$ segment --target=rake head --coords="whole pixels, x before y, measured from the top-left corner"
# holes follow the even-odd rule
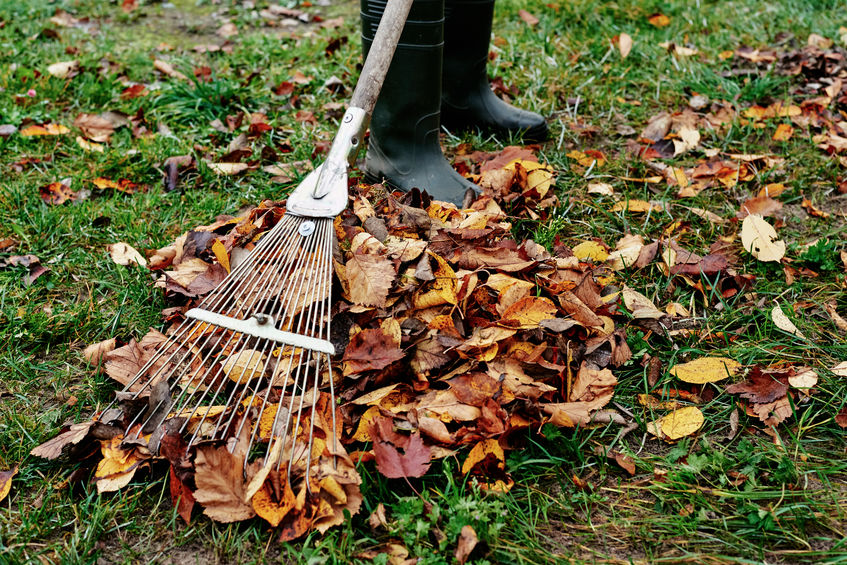
[[[124,442],[142,442],[155,454],[164,436],[180,435],[185,451],[202,441],[226,441],[231,451],[239,441],[246,466],[249,459],[263,458],[263,465],[287,466],[286,473],[305,477],[308,486],[312,463],[339,452],[331,358],[335,351],[330,341],[330,296],[332,273],[333,222],[328,218],[301,218],[287,213],[282,219],[204,300],[187,314],[181,325],[162,340],[156,351],[98,418],[100,422],[124,429]],[[318,391],[326,384],[328,392]]]

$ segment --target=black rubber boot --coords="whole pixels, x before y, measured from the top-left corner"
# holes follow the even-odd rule
[[[461,205],[468,190],[478,192],[479,188],[456,172],[445,159],[439,143],[444,9],[443,0],[415,0],[412,7],[379,97],[371,118],[369,142],[365,162],[365,177],[368,182],[386,182],[391,186],[407,191],[416,188],[424,190],[436,199]],[[361,7],[363,51],[367,54],[386,4],[386,0],[362,0]]]
[[[513,107],[496,96],[490,88],[486,70],[494,9],[494,0],[445,0],[446,19],[445,24],[445,48],[443,66],[442,123],[448,130],[457,131],[476,128],[484,132],[505,135],[514,134],[521,135],[525,141],[542,141],[547,138],[548,130],[545,120],[541,115]]]

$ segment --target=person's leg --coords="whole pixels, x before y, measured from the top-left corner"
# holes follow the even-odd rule
[[[479,190],[476,186],[454,170],[443,156],[439,142],[443,37],[443,0],[415,0],[371,118],[369,142],[365,162],[365,178],[370,182],[386,181],[394,187],[409,191],[416,187],[427,192],[436,199],[461,204],[468,189]],[[366,56],[385,7],[385,0],[362,0],[361,7],[363,49]]]
[[[546,139],[548,131],[544,118],[539,114],[518,109],[506,103],[496,96],[490,88],[486,71],[494,10],[494,0],[445,0],[446,19],[445,24],[445,47],[443,68],[442,113],[442,122],[448,130],[479,129],[483,131],[507,135],[511,133],[522,134],[526,141],[538,141]]]

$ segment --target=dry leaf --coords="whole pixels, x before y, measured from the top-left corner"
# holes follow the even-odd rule
[[[98,365],[103,359],[106,354],[112,351],[116,348],[116,338],[112,338],[87,346],[83,351],[83,356],[91,365]]]
[[[704,357],[685,363],[676,365],[669,370],[670,373],[685,382],[696,384],[701,384],[720,381],[737,373],[741,369],[741,364],[734,360],[723,357]]]
[[[391,262],[385,257],[376,254],[364,253],[353,253],[345,265],[351,302],[365,306],[375,306],[380,307],[384,306],[387,297],[396,277],[396,272]]]
[[[771,310],[771,317],[776,326],[784,331],[794,335],[797,337],[805,339],[805,337],[802,333],[786,315],[778,304]]]
[[[785,253],[785,242],[780,240],[775,229],[759,215],[752,214],[743,219],[741,237],[743,247],[757,259],[764,262],[780,261]]]
[[[461,530],[457,547],[455,554],[455,557],[460,565],[464,565],[467,560],[479,541],[475,531],[471,525],[464,525]]]
[[[702,412],[696,407],[691,406],[681,408],[670,413],[659,419],[652,422],[647,425],[647,431],[660,438],[672,441],[694,434],[701,428],[704,422],[704,418]]]
[[[630,35],[626,33],[621,33],[617,38],[617,46],[620,52],[621,58],[625,59],[630,52],[633,45],[633,41]]]
[[[195,499],[204,506],[204,514],[217,521],[226,523],[249,519],[255,515],[254,509],[245,498],[247,484],[243,475],[243,460],[233,455],[223,446],[202,445],[197,447],[195,463],[195,476],[196,490],[194,494]]]
[[[59,62],[49,65],[47,69],[48,74],[58,78],[67,78],[76,74],[79,67],[79,62],[75,60]]]
[[[129,244],[122,242],[107,245],[107,249],[112,259],[116,264],[126,266],[136,266],[147,267],[147,259]]]
[[[0,472],[0,502],[2,502],[8,495],[10,493],[12,480],[18,471],[18,466],[14,466],[11,470],[5,471]]]

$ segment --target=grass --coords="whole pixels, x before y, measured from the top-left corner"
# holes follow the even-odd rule
[[[608,562],[785,563],[846,561],[844,433],[831,419],[845,404],[845,383],[826,369],[847,358],[847,342],[819,306],[832,300],[843,315],[847,306],[840,252],[844,249],[845,205],[833,188],[845,172],[801,134],[784,143],[771,140],[776,121],[761,130],[736,122],[725,135],[703,132],[702,146],[735,153],[773,153],[786,158],[785,165],[727,190],[711,189],[681,203],[666,185],[622,180],[653,175],[643,162],[628,158],[616,129],[625,124],[639,131],[656,112],[682,110],[693,93],[730,100],[740,107],[792,99],[792,80],[764,69],[733,75],[733,60],[718,55],[743,45],[764,49],[777,43],[802,45],[810,32],[839,41],[845,2],[833,0],[691,2],[646,0],[543,2],[497,2],[495,54],[488,72],[519,88],[515,103],[551,116],[551,138],[540,155],[557,170],[562,206],[545,222],[521,222],[516,230],[546,245],[599,238],[611,246],[626,232],[657,239],[676,220],[687,225],[680,242],[699,253],[737,229],[703,220],[689,209],[702,208],[728,218],[765,183],[785,182],[783,235],[793,267],[806,266],[820,274],[786,285],[782,267],[742,256],[737,271],[755,275],[754,287],[729,298],[698,291],[654,267],[621,273],[620,280],[663,304],[673,301],[692,306],[705,323],[698,334],[669,338],[629,327],[627,337],[635,358],[617,372],[616,406],[639,425],[624,436],[617,424],[573,431],[545,427],[528,436],[526,449],[509,452],[507,469],[518,482],[509,495],[484,494],[459,472],[462,455],[439,462],[414,486],[423,496],[363,465],[365,508],[344,526],[294,544],[280,544],[259,521],[225,526],[201,517],[184,526],[171,506],[164,469],[153,469],[117,495],[101,496],[83,481],[70,481],[67,466],[29,457],[29,449],[54,435],[63,422],[83,420],[109,400],[113,387],[87,367],[79,352],[85,345],[114,336],[127,340],[158,324],[164,302],[146,272],[113,264],[104,246],[122,240],[141,250],[161,247],[189,228],[265,198],[281,198],[291,187],[258,170],[241,177],[218,176],[202,165],[172,193],[163,190],[161,165],[168,156],[189,154],[215,161],[237,134],[217,132],[208,123],[239,111],[266,113],[275,131],[251,142],[255,160],[270,146],[287,163],[311,158],[316,141],[331,139],[337,122],[320,108],[346,99],[321,87],[333,75],[352,86],[358,71],[359,47],[355,2],[308,10],[345,21],[337,30],[318,26],[262,27],[254,9],[237,1],[148,3],[127,15],[116,4],[85,0],[0,2],[0,123],[70,123],[79,113],[112,110],[134,115],[142,108],[153,138],[136,140],[127,128],[118,129],[104,154],[84,151],[73,137],[0,139],[0,237],[18,240],[14,254],[34,253],[52,271],[27,287],[24,266],[0,270],[0,469],[21,466],[0,512],[0,562],[99,563],[285,562],[330,563],[370,562],[365,556],[390,542],[402,545],[422,563],[451,563],[460,526],[472,522],[482,543],[472,556],[476,563]],[[736,400],[719,385],[704,385],[706,424],[697,435],[670,445],[647,436],[644,425],[662,414],[638,405],[637,394],[649,392],[643,354],[661,358],[664,367],[707,354],[721,354],[748,365],[784,361],[809,364],[821,374],[817,393],[785,423],[768,431],[741,411],[736,435],[729,428]],[[600,180],[627,197],[681,204],[647,217],[611,211],[612,199],[586,194],[587,183]],[[38,187],[65,177],[89,196],[75,203],[50,207],[39,199]],[[155,74],[151,59],[166,59],[189,77],[198,66],[211,66],[214,82],[180,82]],[[587,176],[565,153],[589,148],[604,151],[610,161]],[[223,43],[215,33],[225,17],[239,26],[231,52],[195,52],[193,46]],[[780,303],[808,339],[799,340],[776,327],[768,314],[774,300]],[[136,194],[94,189],[91,178],[128,178],[149,188]],[[81,73],[69,81],[45,74],[47,64],[74,58],[80,60]],[[465,142],[485,151],[502,147],[495,139],[467,134],[447,137],[448,151]],[[299,71],[312,80],[297,87],[295,102],[270,90]],[[90,22],[79,28],[58,28],[48,21],[58,6]],[[625,31],[635,40],[631,55],[623,60],[608,40]],[[632,479],[605,455],[613,448],[628,455],[637,467]],[[125,101],[120,96],[127,80],[147,83],[150,95]],[[674,57],[658,44],[667,40],[699,49],[698,57]],[[828,220],[809,217],[799,206],[804,196],[833,214]],[[367,518],[383,502],[388,526],[372,529]],[[598,131],[583,137],[569,125],[575,116]],[[297,109],[315,111],[317,127],[294,120]],[[656,11],[668,15],[671,24],[657,29],[646,21]],[[535,14],[541,21],[532,28],[518,18],[519,8]],[[335,37],[350,38],[328,57],[323,48]],[[679,384],[665,372],[658,384],[667,393]],[[390,562],[385,552],[372,561]]]

